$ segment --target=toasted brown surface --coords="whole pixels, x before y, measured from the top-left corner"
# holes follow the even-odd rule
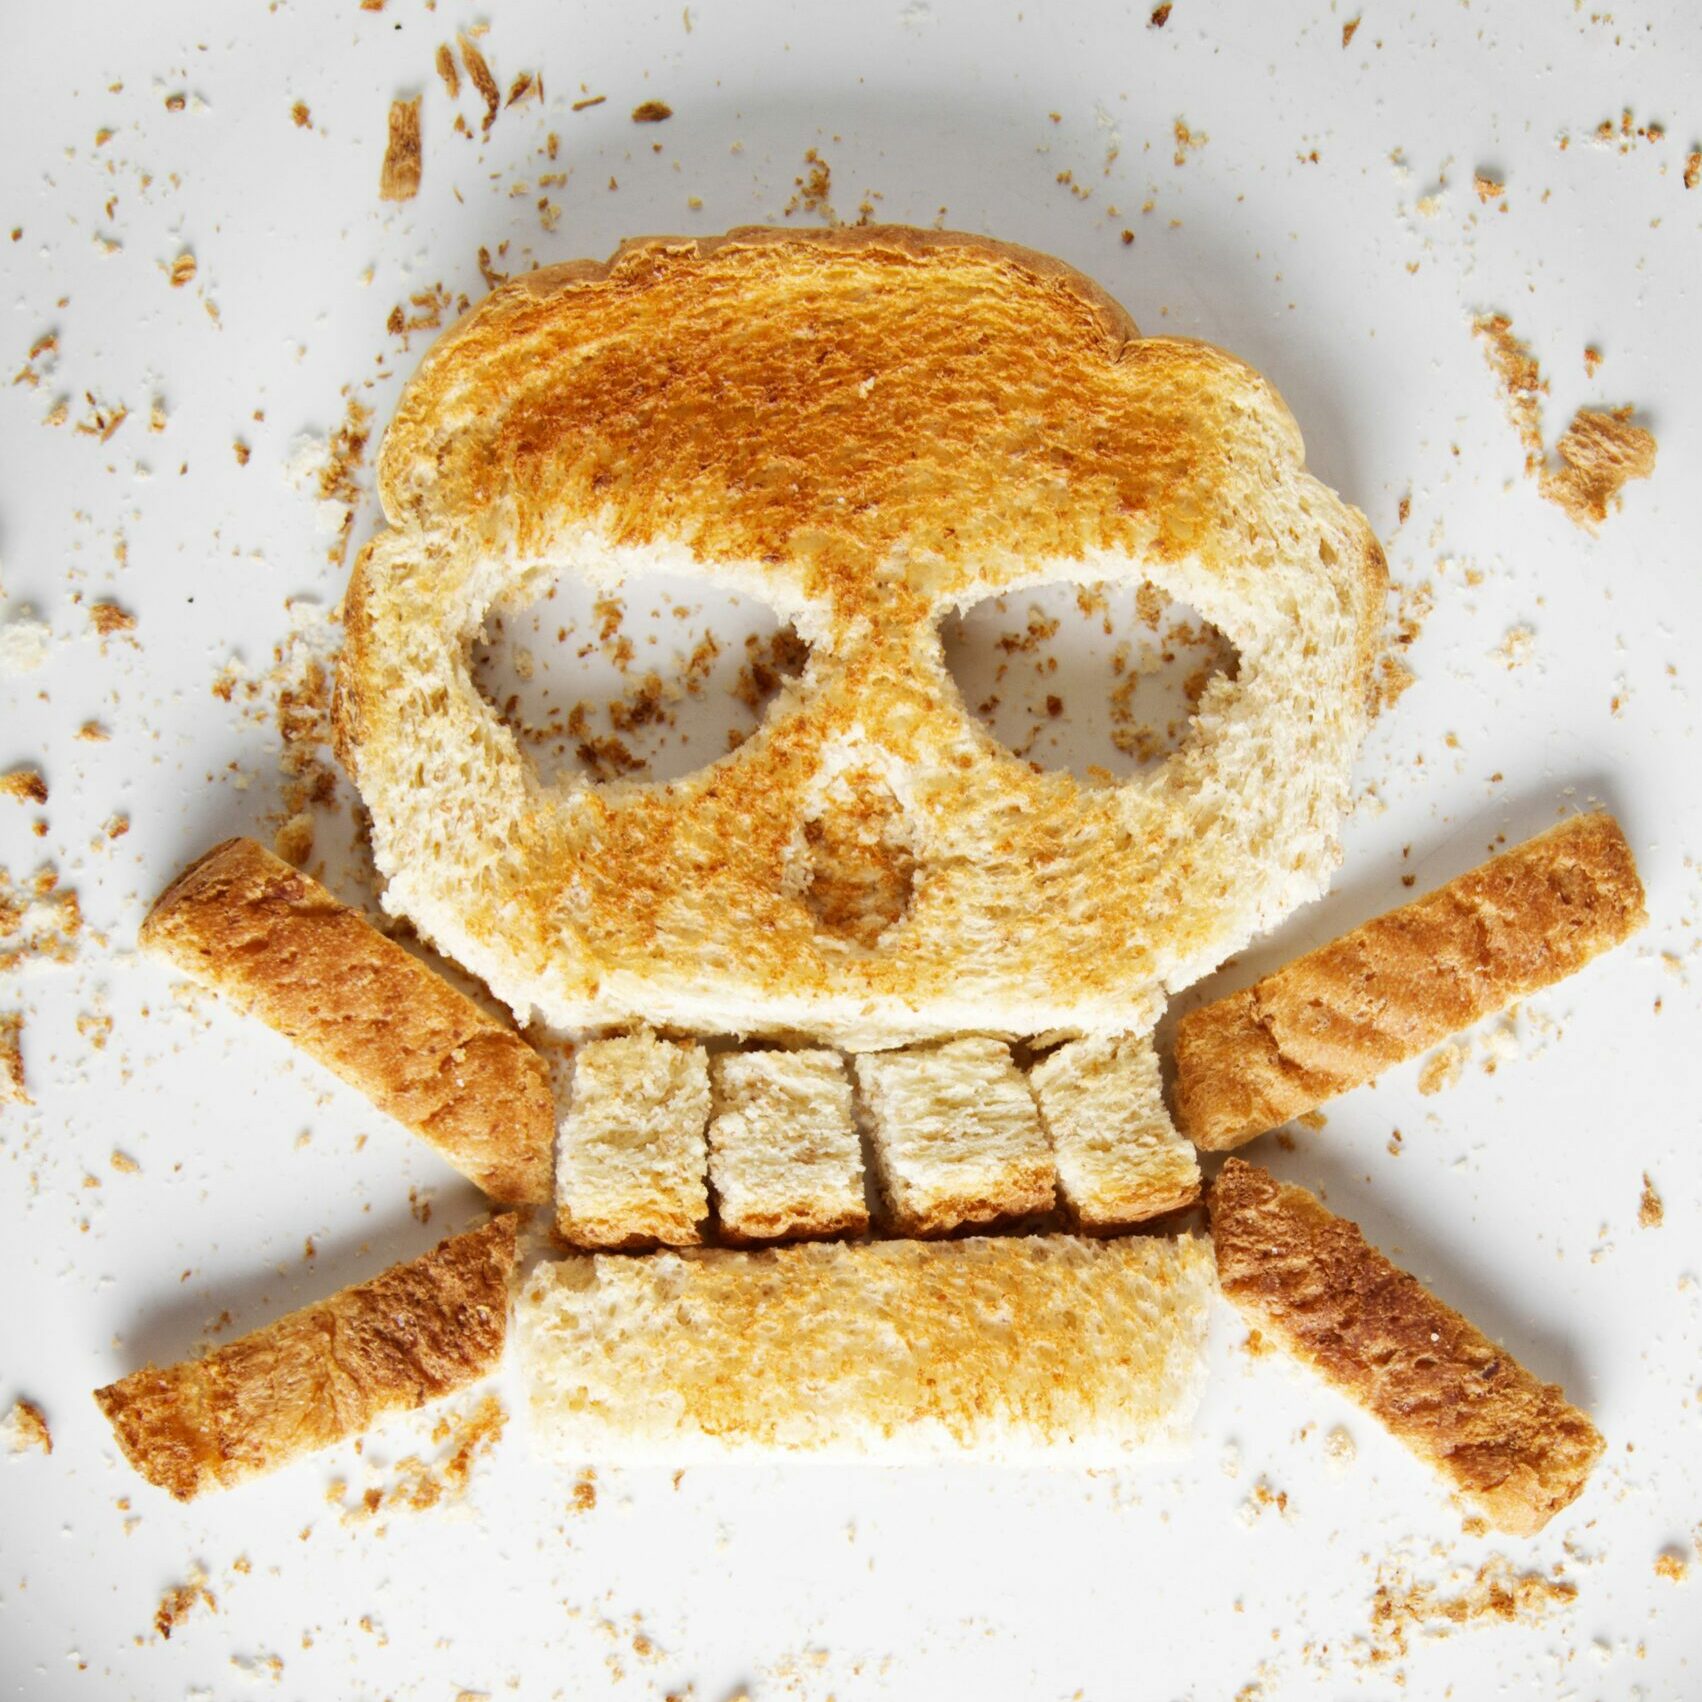
[[[1227,1161],[1210,1193],[1210,1217],[1221,1289],[1248,1319],[1385,1425],[1393,1435],[1452,1482],[1499,1530],[1531,1535],[1579,1495],[1605,1443],[1589,1418],[1567,1402],[1558,1386],[1541,1383],[1467,1321],[1367,1243],[1357,1226],[1328,1212],[1312,1195],[1236,1158]]]
[[[391,528],[365,552],[349,586],[336,710],[337,746],[368,804],[389,903],[512,1005],[568,1027],[639,1021],[886,1044],[988,1025],[1009,1033],[1139,1027],[1160,984],[1190,979],[1319,887],[1330,867],[1348,760],[1361,734],[1387,573],[1365,521],[1304,472],[1299,431],[1261,376],[1209,344],[1138,336],[1126,312],[1060,261],[973,235],[876,228],[635,240],[606,262],[574,262],[511,279],[438,341],[410,383],[383,442],[378,483]],[[739,749],[670,784],[544,785],[475,690],[459,640],[502,595],[536,596],[561,560],[617,571],[687,572],[757,596],[796,621],[811,662]],[[962,701],[941,658],[934,622],[951,607],[1040,578],[1152,583],[1198,608],[1242,654],[1240,674],[1209,690],[1161,785],[1084,785],[1065,772],[1038,773],[991,739]],[[892,833],[822,835],[848,867],[823,869],[819,793],[835,764],[884,776],[892,797],[866,795],[856,814],[891,816]],[[864,927],[863,894],[891,925]],[[1202,805],[1228,791],[1235,812]]]
[[[1630,848],[1615,820],[1599,812],[1573,818],[1400,909],[1387,913],[1233,994],[1183,1016],[1175,1039],[1175,1098],[1179,1126],[1202,1149],[1229,1149],[1360,1084],[1486,1015],[1573,973],[1644,925],[1644,895]]]
[[[140,943],[281,1033],[426,1140],[493,1197],[507,1204],[549,1201],[556,1112],[544,1061],[511,1030],[494,1020],[321,886],[251,840],[233,839],[217,846],[183,872],[159,899],[140,930]]]
[[[389,107],[387,147],[381,170],[380,200],[395,202],[410,200],[418,193],[422,173],[420,108],[422,99],[417,96],[411,99],[393,101]]]
[[[388,1411],[421,1406],[486,1375],[499,1363],[506,1335],[510,1278],[515,1264],[518,1218],[510,1213],[477,1230],[442,1242],[432,1253],[300,1310],[198,1359],[161,1369],[148,1367],[94,1393],[130,1464],[146,1478],[184,1502],[209,1489],[223,1488],[364,1430]]]

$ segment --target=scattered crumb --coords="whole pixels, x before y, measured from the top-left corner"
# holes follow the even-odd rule
[[[1493,1555],[1483,1562],[1458,1596],[1443,1597],[1436,1585],[1416,1582],[1398,1566],[1380,1566],[1372,1606],[1372,1661],[1382,1662],[1407,1653],[1409,1633],[1416,1630],[1435,1636],[1448,1636],[1453,1629],[1487,1621],[1528,1624],[1541,1623],[1552,1609],[1572,1605],[1577,1593],[1575,1585],[1534,1573],[1516,1574],[1505,1556]]]
[[[1175,145],[1173,156],[1173,164],[1179,167],[1185,164],[1188,156],[1203,147],[1210,139],[1205,132],[1191,130],[1184,118],[1178,117],[1173,122],[1173,137]]]
[[[32,766],[20,766],[0,774],[0,797],[8,797],[20,802],[44,805],[48,802],[49,793],[47,785],[39,770]]]
[[[588,1468],[580,1474],[574,1485],[569,1509],[576,1512],[587,1512],[595,1509],[597,1502],[596,1473],[594,1469]]]
[[[291,105],[291,115],[294,125],[299,128],[308,128],[311,124],[311,114],[309,106],[305,102],[298,100]]]
[[[783,216],[789,217],[799,210],[820,215],[830,226],[839,222],[829,200],[831,192],[831,168],[814,147],[806,151],[804,158],[806,170],[804,175],[794,179],[796,192],[783,209]]]
[[[639,104],[631,111],[631,120],[635,123],[656,123],[666,121],[673,116],[673,109],[664,102],[657,100],[650,100]]]
[[[1687,157],[1683,172],[1683,185],[1688,190],[1696,189],[1698,181],[1702,181],[1702,150],[1692,150]]]
[[[488,136],[501,105],[500,90],[480,50],[465,33],[456,36],[463,65],[485,105],[486,110],[481,126],[482,134]]]
[[[50,1455],[53,1451],[53,1442],[50,1428],[41,1408],[34,1402],[19,1397],[0,1426],[12,1455],[20,1455],[32,1451]]]
[[[23,1012],[0,1012],[0,1104],[32,1105],[33,1101],[27,1092],[21,1046],[23,1023]]]
[[[466,1493],[475,1464],[492,1450],[504,1432],[508,1414],[498,1395],[486,1394],[470,1409],[440,1418],[431,1434],[440,1451],[433,1460],[410,1454],[396,1463],[389,1485],[370,1484],[353,1502],[345,1500],[349,1486],[339,1478],[327,1488],[326,1500],[341,1505],[344,1524],[364,1521],[382,1512],[405,1511],[420,1512],[461,1499]]]
[[[51,637],[50,630],[46,624],[31,617],[29,610],[23,610],[18,617],[0,625],[0,677],[16,676],[36,671],[46,663]]]
[[[1534,630],[1524,624],[1507,629],[1500,643],[1492,653],[1509,672],[1529,662],[1534,648]]]
[[[422,171],[420,112],[422,97],[416,96],[411,99],[393,101],[389,106],[387,146],[381,169],[380,199],[389,202],[401,202],[413,199],[419,191]]]
[[[124,1174],[140,1174],[141,1167],[135,1159],[121,1150],[115,1148],[110,1155],[109,1162],[114,1171]]]
[[[1642,1178],[1642,1188],[1638,1209],[1638,1224],[1644,1228],[1662,1227],[1664,1220],[1664,1203],[1648,1173],[1644,1172]]]
[[[440,44],[436,50],[435,67],[448,95],[452,100],[458,99],[460,91],[460,78],[452,50],[447,44]]]
[[[193,1610],[197,1604],[204,1604],[209,1612],[217,1612],[216,1599],[206,1587],[206,1574],[200,1566],[191,1568],[190,1582],[170,1588],[161,1596],[154,1618],[154,1627],[159,1637],[169,1640],[173,1631]]]
[[[1633,408],[1626,406],[1608,412],[1580,409],[1556,445],[1561,467],[1544,466],[1539,479],[1540,494],[1557,505],[1578,525],[1592,532],[1619,503],[1622,487],[1630,480],[1651,477],[1656,463],[1657,443],[1652,433],[1629,423]]]
[[[1659,1553],[1654,1562],[1654,1570],[1657,1576],[1674,1583],[1681,1583],[1686,1579],[1688,1572],[1688,1561],[1683,1552],[1675,1548],[1669,1548]]]
[[[1164,0],[1161,4],[1154,7],[1149,18],[1149,28],[1161,29],[1168,23],[1172,10],[1171,0]]]
[[[1586,375],[1593,378],[1603,359],[1600,349],[1594,344],[1586,346],[1583,352],[1583,364]]]
[[[1341,45],[1344,50],[1350,46],[1362,20],[1360,16],[1355,16],[1354,18],[1343,23],[1341,34]]]
[[[166,270],[170,285],[174,288],[181,288],[193,281],[197,274],[197,262],[193,253],[186,250],[177,255]]]
[[[90,621],[102,639],[123,634],[133,630],[136,624],[135,617],[111,600],[99,600],[89,606]]]
[[[1343,1427],[1338,1425],[1332,1428],[1325,1437],[1324,1451],[1327,1461],[1338,1470],[1344,1470],[1355,1461],[1357,1450],[1352,1435]]]
[[[1428,1058],[1418,1074],[1418,1089],[1421,1095],[1432,1096],[1455,1084],[1462,1073],[1467,1049],[1459,1043],[1449,1043],[1440,1048]]]
[[[1529,348],[1512,334],[1511,320],[1503,314],[1477,316],[1472,325],[1474,334],[1485,340],[1487,360],[1500,382],[1507,411],[1526,452],[1526,473],[1535,472],[1542,464],[1541,396],[1549,389]]]
[[[1506,187],[1504,182],[1480,170],[1474,173],[1474,188],[1480,202],[1485,204],[1498,199],[1505,201]]]

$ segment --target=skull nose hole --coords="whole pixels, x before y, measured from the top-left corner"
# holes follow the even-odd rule
[[[1200,615],[1150,584],[1055,583],[982,600],[944,619],[940,632],[946,664],[969,709],[994,739],[1037,771],[1068,770],[1090,784],[1125,779],[1164,760],[1181,744],[1206,693],[1236,680],[1239,659],[1233,645]]]
[[[821,797],[814,814],[804,822],[808,874],[802,897],[821,933],[869,949],[908,913],[916,877],[915,845],[909,819],[885,779],[865,768],[837,776]]]
[[[787,681],[802,671],[809,647],[764,604],[695,579],[661,575],[632,576],[613,590],[598,590],[570,571],[549,579],[534,579],[520,597],[489,612],[469,658],[475,687],[533,761],[545,782],[573,776],[600,783],[625,779],[676,780],[713,762],[752,734]]]

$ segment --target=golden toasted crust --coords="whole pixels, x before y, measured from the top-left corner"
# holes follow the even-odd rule
[[[1226,1162],[1209,1195],[1211,1224],[1221,1290],[1252,1323],[1375,1417],[1400,1441],[1452,1482],[1500,1531],[1530,1536],[1579,1495],[1605,1443],[1588,1417],[1567,1402],[1558,1386],[1541,1383],[1469,1323],[1367,1243],[1355,1224],[1328,1213],[1312,1195],[1236,1158]]]
[[[442,1242],[432,1253],[300,1310],[198,1359],[161,1369],[148,1367],[94,1393],[129,1462],[141,1475],[182,1501],[280,1466],[296,1456],[359,1433],[389,1411],[420,1406],[484,1376],[499,1364],[506,1335],[510,1279],[515,1265],[518,1218],[510,1213],[477,1230]]]
[[[505,1203],[548,1202],[556,1115],[545,1062],[514,1033],[494,1020],[327,891],[251,840],[224,841],[187,868],[160,897],[140,930],[140,943],[290,1039],[423,1138],[496,1199]]]
[[[1631,851],[1616,821],[1601,813],[1576,817],[1276,971],[1247,989],[1191,1012],[1177,1025],[1175,1100],[1180,1128],[1202,1149],[1228,1149],[1361,1084],[1467,1025],[1576,971],[1644,925],[1644,896]]]
[[[1101,291],[1059,262],[970,236],[877,228],[823,233],[739,231],[712,241],[660,237],[508,283],[438,341],[411,382],[383,443],[378,482],[393,530],[373,542],[350,583],[335,715],[339,750],[371,810],[387,901],[515,1006],[569,1027],[640,1020],[885,1044],[976,1027],[1126,1029],[1151,1019],[1160,986],[1190,979],[1318,887],[1331,865],[1348,761],[1361,733],[1386,573],[1365,521],[1306,474],[1295,423],[1262,377],[1210,345],[1142,337]],[[471,682],[462,640],[503,597],[538,595],[562,565],[588,572],[667,571],[718,579],[796,619],[812,658],[755,735],[727,757],[668,785],[543,785]],[[1159,583],[1228,634],[1242,669],[1202,698],[1194,734],[1163,771],[1125,786],[1084,786],[1066,773],[1039,774],[991,739],[960,699],[941,653],[936,623],[950,608],[1016,584],[1071,577]],[[864,814],[891,820],[902,913],[876,941],[827,925],[806,897],[838,889],[807,857],[819,789],[843,759],[869,775]]]
[[[1652,477],[1656,462],[1658,445],[1652,433],[1629,422],[1633,409],[1625,406],[1609,412],[1580,409],[1555,446],[1560,467],[1546,466],[1540,471],[1539,493],[1561,507],[1576,524],[1593,532],[1620,502],[1620,492],[1627,481]]]

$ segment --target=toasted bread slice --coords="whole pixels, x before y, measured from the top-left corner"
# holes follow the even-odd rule
[[[282,1034],[436,1148],[445,1159],[502,1203],[544,1203],[550,1199],[555,1113],[546,1064],[516,1033],[491,1017],[314,881],[251,840],[238,838],[219,844],[183,871],[156,902],[138,934],[142,946]]]
[[[647,1031],[584,1044],[574,1058],[571,1106],[561,1125],[556,1177],[558,1231],[577,1246],[609,1249],[696,1245],[709,1214],[706,1131],[711,1109],[707,1059],[700,1045],[658,1039]]]
[[[1158,1061],[1150,1035],[1090,1036],[1061,1046],[1032,1069],[1028,1077],[1053,1148],[1060,1196],[1081,1229],[1104,1234],[1192,1204],[1199,1197],[1201,1178],[1194,1147],[1176,1131],[1165,1108]]]
[[[303,1454],[360,1433],[386,1413],[438,1399],[492,1372],[500,1362],[506,1337],[510,1281],[516,1259],[517,1217],[509,1213],[478,1230],[443,1241],[433,1252],[280,1319],[197,1360],[135,1372],[94,1393],[129,1462],[142,1476],[182,1501],[274,1469]]]
[[[853,1065],[868,1119],[878,1181],[891,1229],[902,1235],[932,1235],[1053,1209],[1055,1194],[1054,1160],[1028,1085],[1003,1042],[983,1037],[971,1037],[925,1047],[857,1056]]]
[[[828,1050],[723,1052],[712,1060],[714,1117],[708,1128],[709,1170],[720,1233],[731,1242],[862,1233],[868,1226],[861,1146],[849,1078],[842,1057]]]
[[[1179,1125],[1201,1149],[1228,1149],[1357,1086],[1466,1026],[1579,970],[1645,924],[1644,895],[1630,848],[1614,819],[1601,813],[1576,817],[1268,975],[1246,989],[1185,1014],[1177,1027],[1175,1101]]]
[[[759,1251],[576,1257],[535,1267],[521,1288],[517,1330],[536,1440],[542,1451],[568,1461],[657,1458],[669,1462],[779,1450],[903,1459],[947,1455],[1114,1461],[1135,1449],[1176,1442],[1185,1431],[1199,1398],[1212,1283],[1211,1258],[1201,1238],[1097,1240],[1056,1235],[947,1241],[815,1242]]]
[[[568,1029],[646,1021],[696,1033],[799,1034],[865,1050],[958,1033],[1139,1032],[1165,999],[1326,885],[1382,623],[1386,568],[1364,519],[1303,471],[1300,433],[1270,384],[1204,343],[1145,337],[1099,287],[1057,260],[978,237],[889,227],[636,240],[606,264],[578,262],[513,278],[437,342],[410,384],[384,440],[377,482],[391,528],[365,551],[350,582],[336,702],[337,746],[368,806],[389,904],[514,1008]],[[795,625],[811,659],[738,749],[670,783],[544,781],[471,679],[465,639],[492,609],[540,597],[562,571],[605,585],[645,572],[693,576],[762,600]],[[994,740],[963,701],[943,661],[936,622],[953,609],[1023,586],[1062,581],[1155,586],[1219,628],[1240,659],[1204,691],[1182,747],[1157,771],[1105,786],[1034,768]]]
[[[1395,1437],[1449,1480],[1497,1529],[1531,1536],[1580,1495],[1605,1443],[1589,1418],[1567,1402],[1558,1386],[1543,1384],[1463,1318],[1368,1244],[1355,1224],[1330,1214],[1310,1193],[1232,1158],[1213,1184],[1208,1205],[1222,1291],[1255,1326],[1381,1422]]]

